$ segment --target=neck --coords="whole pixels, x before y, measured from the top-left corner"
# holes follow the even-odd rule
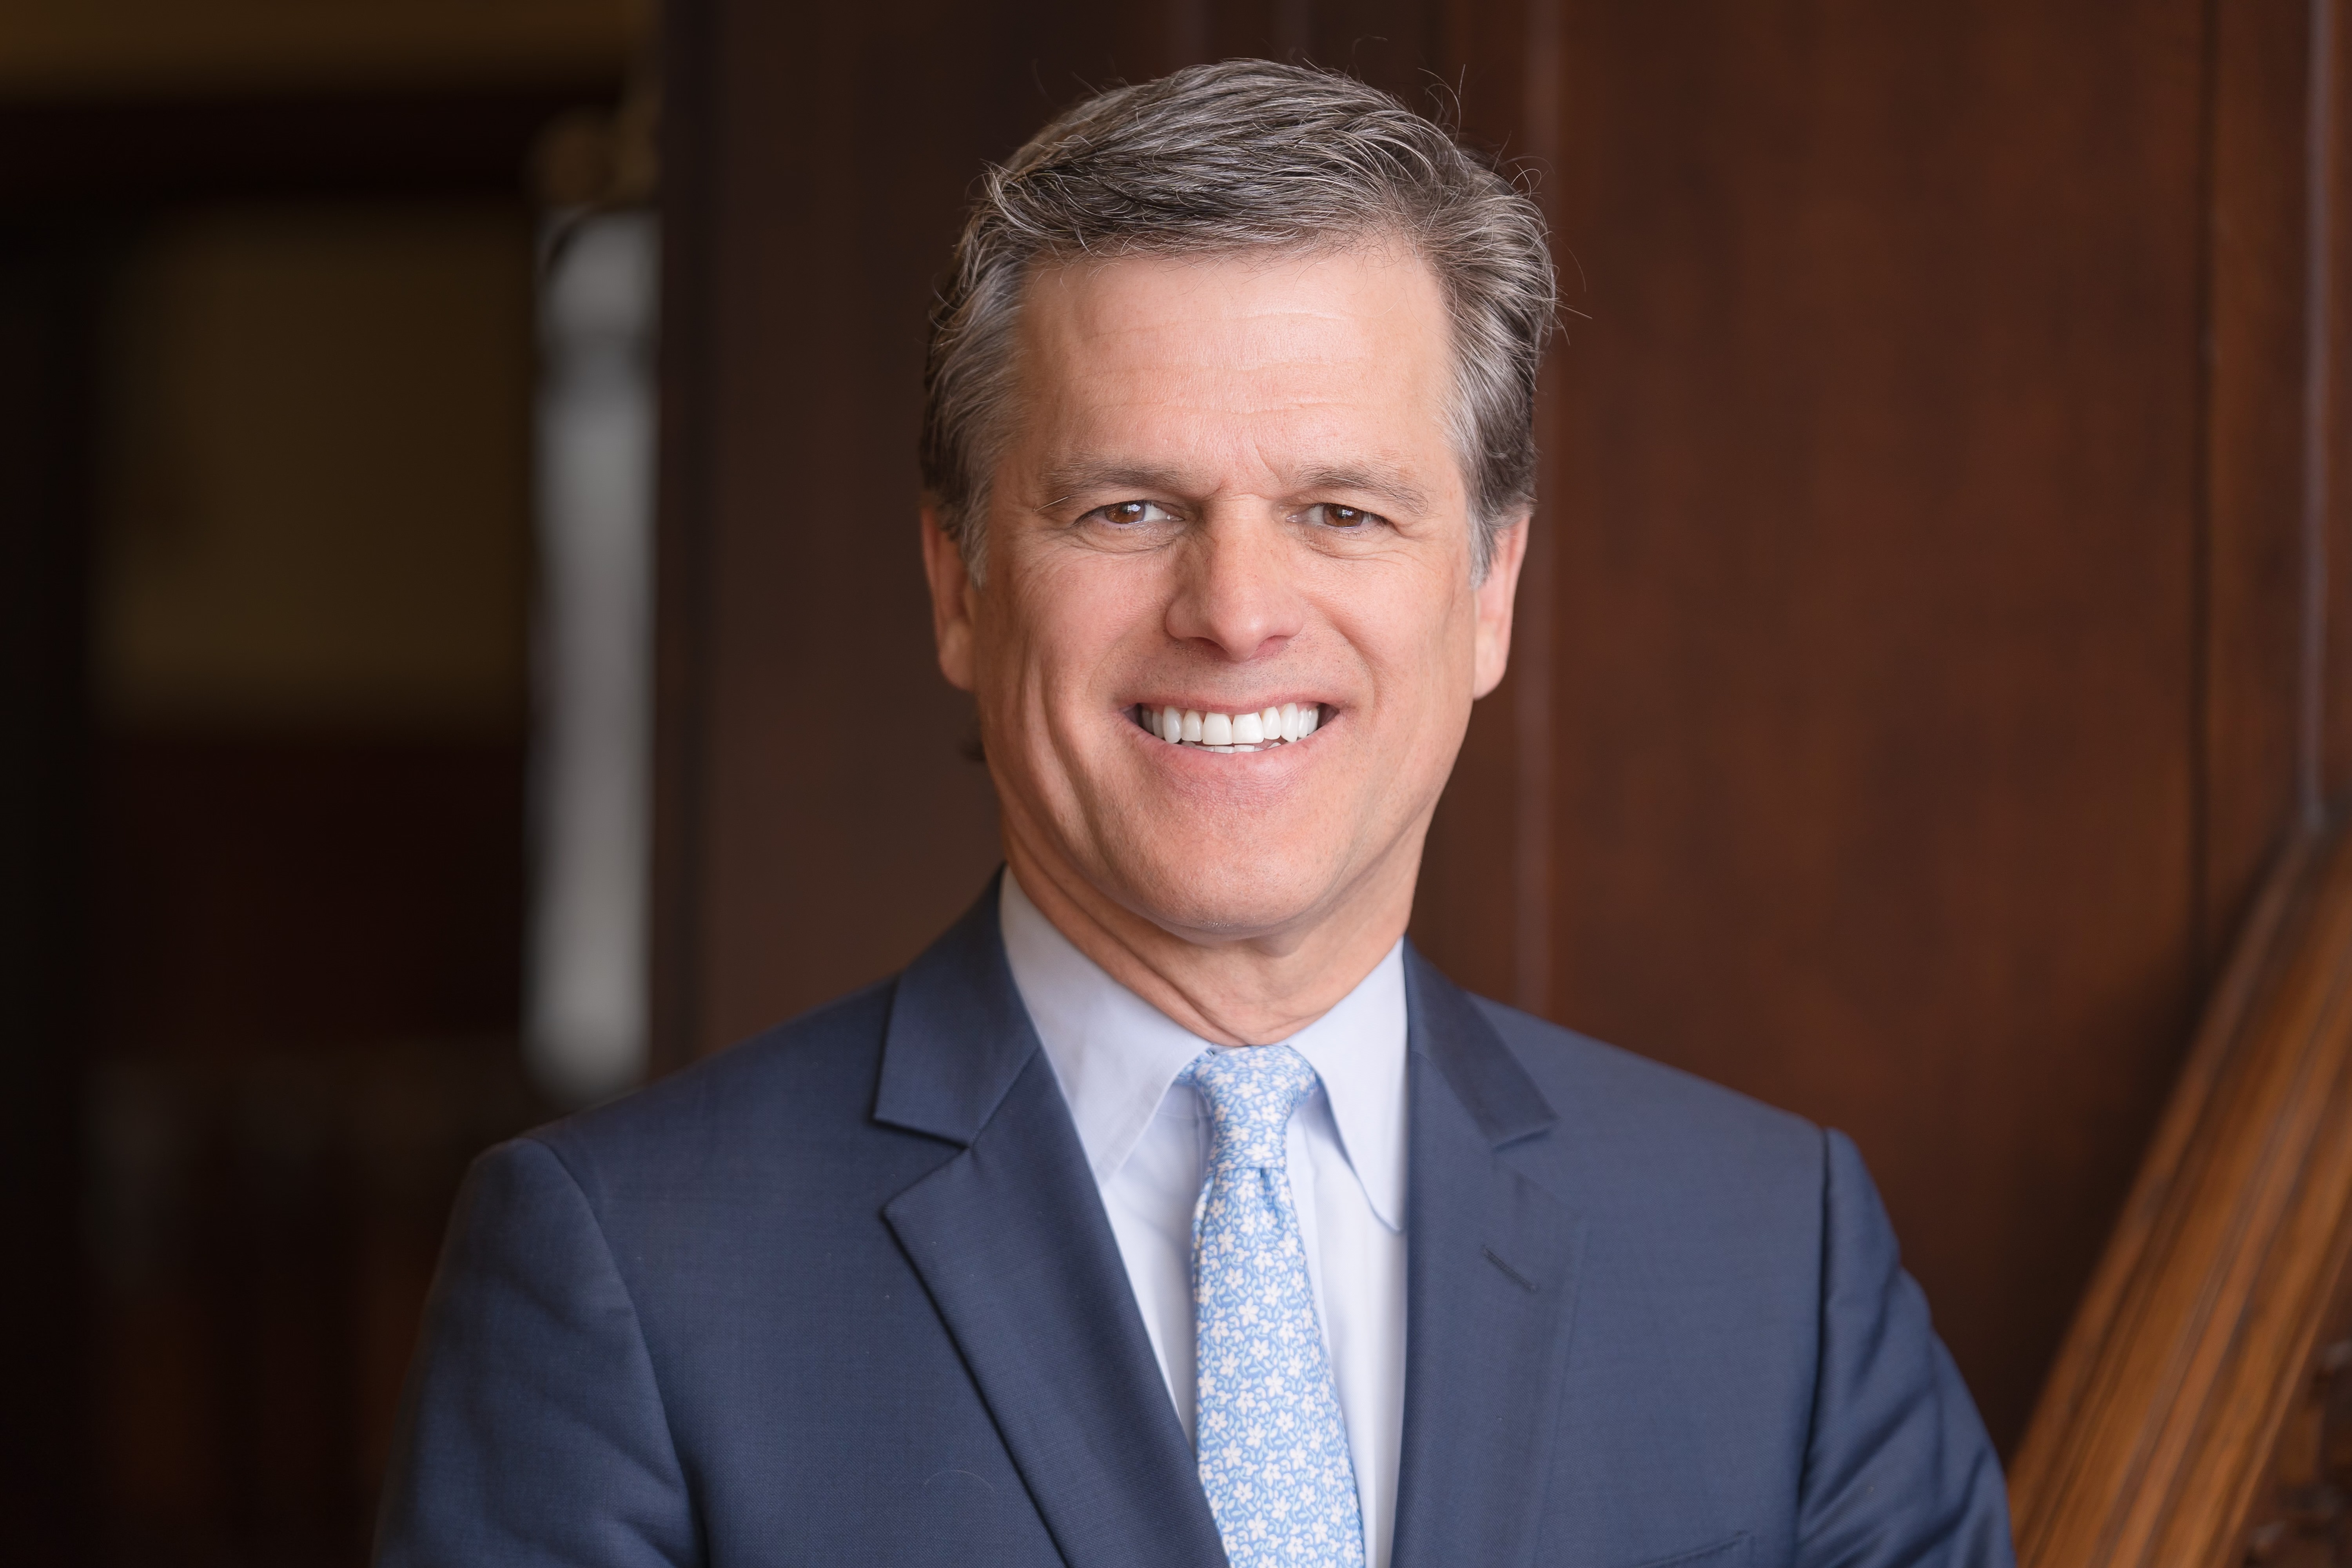
[[[1038,855],[1007,820],[1003,837],[1009,868],[1030,901],[1073,945],[1118,982],[1184,1029],[1214,1044],[1241,1047],[1288,1039],[1338,1005],[1376,967],[1402,935],[1409,920],[1418,863],[1419,836],[1395,858],[1402,868],[1384,867],[1333,900],[1330,911],[1299,928],[1261,937],[1205,941],[1174,932],[1114,901],[1057,858]]]

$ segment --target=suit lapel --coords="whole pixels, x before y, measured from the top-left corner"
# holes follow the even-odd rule
[[[972,911],[900,978],[885,1046],[877,1120],[963,1145],[962,1152],[888,1204],[884,1214],[948,1326],[1056,1544],[1071,1568],[1194,1567],[1224,1562],[1215,1526],[1061,1091],[1013,987],[998,936],[994,883]]]
[[[1466,996],[1408,948],[1410,1142],[1406,1386],[1393,1568],[1434,1568],[1468,1562],[1500,1568],[1533,1561],[1567,1356],[1583,1223],[1562,1204],[1496,1158],[1498,1147],[1547,1134],[1555,1118],[1534,1083]]]

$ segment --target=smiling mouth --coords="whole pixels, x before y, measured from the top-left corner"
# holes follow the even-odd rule
[[[1138,727],[1164,741],[1220,753],[1261,752],[1293,743],[1315,732],[1324,718],[1323,705],[1287,703],[1253,712],[1225,713],[1137,704],[1129,710]]]

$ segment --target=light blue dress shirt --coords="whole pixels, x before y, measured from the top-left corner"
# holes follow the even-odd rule
[[[1388,1568],[1395,1508],[1404,1388],[1407,1013],[1401,942],[1333,1009],[1286,1042],[1316,1069],[1318,1086],[1290,1121],[1288,1161],[1293,1196],[1355,1467],[1369,1568]],[[1196,1093],[1174,1080],[1210,1045],[1169,1019],[1082,954],[1028,900],[1009,870],[1002,881],[1001,930],[1013,980],[1057,1077],[1097,1182],[1151,1343],[1187,1434],[1193,1430],[1195,1343],[1190,1274],[1192,1212],[1204,1175],[1210,1130]]]

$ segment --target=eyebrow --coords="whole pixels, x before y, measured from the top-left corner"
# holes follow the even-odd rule
[[[1427,511],[1430,503],[1426,492],[1410,481],[1400,468],[1382,463],[1313,467],[1300,475],[1299,489],[1318,490],[1344,490],[1372,495],[1407,512]]]
[[[1111,490],[1177,494],[1185,489],[1178,471],[1117,461],[1082,458],[1045,470],[1039,477],[1039,488],[1051,498],[1040,503],[1039,510],[1049,510],[1084,492]]]
[[[1040,487],[1051,499],[1040,503],[1040,510],[1049,510],[1084,492],[1114,490],[1181,496],[1188,488],[1179,470],[1112,460],[1080,459],[1046,469],[1039,477]],[[1313,466],[1300,472],[1290,488],[1298,490],[1340,490],[1372,496],[1406,512],[1423,512],[1430,507],[1427,493],[1406,478],[1401,468],[1382,462]]]

